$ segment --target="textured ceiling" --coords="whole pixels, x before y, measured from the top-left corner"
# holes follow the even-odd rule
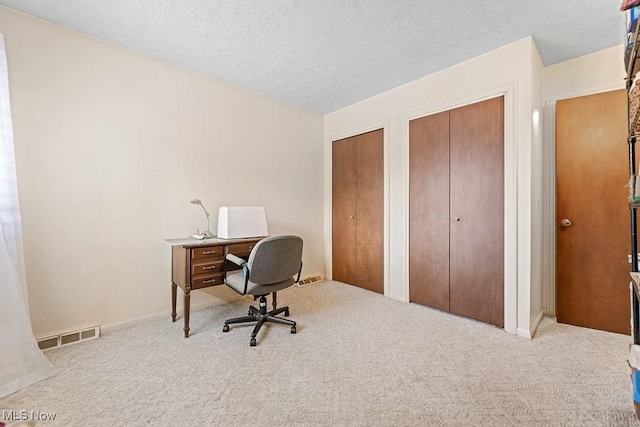
[[[623,14],[618,10],[619,0],[528,0],[268,0],[0,0],[0,4],[169,62],[323,114],[332,111],[525,37],[532,35],[546,66],[622,43],[624,39]]]

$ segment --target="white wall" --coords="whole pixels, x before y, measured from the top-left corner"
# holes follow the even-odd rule
[[[198,196],[212,213],[211,223],[214,233],[219,205],[265,205],[271,234],[296,233],[305,239],[303,275],[323,274],[322,191],[322,167],[323,117],[132,52],[10,10],[0,7],[0,32],[4,34],[8,57],[21,209],[23,217],[26,270],[34,334],[38,337],[62,330],[95,323],[107,325],[164,312],[169,322],[170,296],[170,247],[162,239],[187,236],[206,224],[202,210],[188,202]],[[222,287],[192,294],[192,305],[212,303],[235,295]],[[182,324],[176,323],[176,334],[181,333]]]
[[[544,116],[543,93],[543,73],[544,67],[535,45],[532,50],[532,110],[532,155],[531,159],[532,167],[532,202],[531,214],[532,218],[531,227],[531,280],[529,318],[530,325],[529,332],[533,333],[544,315],[543,296],[542,266],[543,262],[543,214],[544,210],[543,183],[543,138]]]
[[[530,37],[324,116],[324,232],[320,232],[323,210],[317,195],[323,191],[321,149],[323,117],[178,68],[7,9],[0,6],[0,28],[7,45],[31,313],[36,336],[93,323],[108,325],[162,312],[169,313],[169,248],[162,239],[187,235],[204,226],[204,214],[187,201],[199,196],[212,213],[211,224],[215,228],[218,205],[266,205],[271,233],[296,232],[305,238],[305,274],[324,274],[323,252],[330,273],[331,247],[331,172],[330,141],[376,128],[385,127],[385,295],[405,302],[408,297],[408,120],[503,93],[507,93],[507,139],[513,139],[513,171],[507,170],[506,194],[518,194],[506,208],[506,236],[513,244],[513,254],[506,254],[506,329],[524,335],[531,333],[541,309],[549,307],[552,266],[548,262],[550,245],[541,249],[540,227],[549,231],[550,192],[549,171],[549,132],[545,132],[544,152],[540,154],[540,131],[532,121],[533,112],[558,99],[624,88],[623,45],[542,69]],[[193,294],[193,305],[215,303],[235,296],[221,287]],[[546,161],[544,188],[538,166],[541,155]],[[546,269],[540,278],[542,250]],[[540,282],[548,298],[541,298]]]
[[[555,101],[584,95],[620,89],[624,88],[626,75],[623,58],[624,52],[624,44],[613,47],[557,64],[545,68],[543,76],[544,86],[544,93],[543,97],[545,102]]]
[[[532,167],[531,147],[533,99],[532,67],[534,46],[530,37],[475,58],[326,115],[325,122],[325,261],[330,275],[331,248],[331,141],[375,128],[385,127],[386,139],[386,224],[388,228],[385,249],[389,255],[385,263],[387,278],[386,296],[402,301],[408,301],[408,120],[495,96],[506,95],[506,146],[505,158],[507,163],[505,189],[505,330],[527,336],[532,325],[531,312],[531,255]]]

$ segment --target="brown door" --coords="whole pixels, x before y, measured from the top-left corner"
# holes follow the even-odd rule
[[[451,134],[450,139],[450,198],[451,207],[450,236],[450,312],[502,327],[504,323],[504,173],[504,98],[500,97],[451,110],[450,117]]]
[[[380,293],[384,292],[383,274],[384,270],[383,235],[383,129],[374,131],[337,141],[332,144],[333,170],[332,186],[333,196],[333,209],[332,216],[333,222],[332,245],[333,279]]]
[[[411,121],[410,125],[410,150],[409,175],[410,213],[409,260],[410,300],[439,309],[500,326],[504,325],[504,190],[503,158],[504,142],[504,98],[497,98]]]
[[[332,143],[332,225],[333,229],[332,238],[332,257],[333,279],[346,283],[352,283],[356,282],[357,262],[356,256],[357,252],[357,230],[355,226],[357,187],[357,178],[356,167],[357,157],[356,136],[338,141]]]
[[[409,218],[410,223],[409,244],[409,262],[410,300],[425,305],[449,312],[449,154],[449,111],[413,120],[409,124]]]
[[[627,260],[629,249],[629,216],[625,201],[627,193],[623,186],[628,180],[626,91],[621,90],[559,101],[556,106],[556,206],[557,242],[556,277],[556,309],[558,322],[626,334],[630,333],[629,275],[630,267]],[[569,219],[571,226],[562,226],[563,219]]]

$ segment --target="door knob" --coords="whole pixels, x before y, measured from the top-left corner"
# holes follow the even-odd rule
[[[561,227],[566,228],[570,227],[572,224],[570,220],[568,219],[562,219],[560,222]]]
[[[352,215],[351,214],[350,219],[354,219],[354,216]]]
[[[455,217],[454,220],[454,221],[459,222],[460,220],[460,218],[459,217]]]

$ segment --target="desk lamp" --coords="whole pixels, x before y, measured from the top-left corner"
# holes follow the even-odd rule
[[[196,234],[191,237],[202,239],[206,239],[213,238],[213,234],[209,231],[209,219],[210,215],[205,208],[202,203],[201,200],[196,198],[197,199],[192,199],[190,203],[196,205],[200,205],[204,211],[206,215],[207,221],[207,229],[200,234]]]

